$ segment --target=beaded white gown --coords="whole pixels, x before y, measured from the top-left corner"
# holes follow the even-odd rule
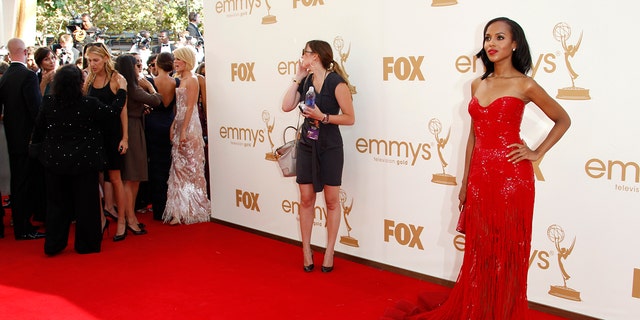
[[[172,150],[172,159],[168,183],[167,202],[163,217],[164,222],[169,222],[175,217],[179,219],[181,223],[188,224],[210,221],[211,211],[210,201],[207,197],[205,174],[205,166],[204,143],[201,126],[198,115],[198,110],[195,105],[192,109],[192,113],[189,123],[184,122],[187,106],[186,88],[178,87],[176,91],[176,113],[174,121],[173,135],[171,136]],[[180,143],[180,134],[181,128],[186,125],[187,141]]]

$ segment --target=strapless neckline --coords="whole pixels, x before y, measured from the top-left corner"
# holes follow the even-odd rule
[[[473,96],[472,99],[473,100],[482,108],[488,108],[490,107],[497,102],[504,99],[514,99],[520,101],[523,105],[524,103],[525,102],[521,99],[517,97],[513,96],[502,96],[497,98],[485,106],[481,104],[476,96]]]

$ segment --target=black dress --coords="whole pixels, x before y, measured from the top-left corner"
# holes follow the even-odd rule
[[[119,144],[122,138],[122,126],[120,118],[120,113],[117,113],[108,123],[103,130],[104,145],[107,164],[105,170],[122,170],[124,159],[119,150]],[[94,88],[93,85],[89,87],[87,95],[96,98],[106,105],[112,105],[112,104],[116,98],[116,94],[114,94],[110,87],[110,80],[103,88]],[[106,180],[109,175],[105,175]]]
[[[319,120],[319,133],[317,141],[307,138],[307,133],[314,120],[307,118],[302,124],[300,140],[298,144],[296,168],[297,177],[295,181],[299,184],[313,184],[316,192],[322,192],[324,185],[335,186],[341,186],[341,181],[344,161],[343,140],[338,125],[334,124],[322,124]],[[335,95],[335,90],[338,84],[347,82],[335,72],[331,72],[326,77],[320,92],[316,92],[316,104],[324,114],[335,115],[340,114],[340,107]],[[313,80],[313,74],[300,84],[298,90],[303,100],[305,94]]]
[[[153,108],[149,114],[145,115],[145,132],[147,148],[148,166],[148,185],[153,212],[153,216],[155,220],[162,220],[162,215],[165,209],[167,198],[167,184],[171,162],[171,153],[172,147],[170,139],[170,128],[175,116],[175,111],[176,97],[166,107],[161,103]],[[180,84],[180,79],[176,79],[176,89]],[[151,80],[151,82],[155,88],[155,83]]]

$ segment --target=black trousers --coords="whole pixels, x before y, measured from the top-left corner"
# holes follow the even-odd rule
[[[171,156],[170,152],[160,153],[154,153],[154,156],[150,160],[148,166],[148,175],[149,179],[148,184],[150,198],[153,210],[153,218],[156,220],[161,220],[166,206],[167,199],[168,183],[167,185],[171,164]]]
[[[37,175],[37,168],[42,166],[36,159],[29,158],[27,153],[9,153],[11,201],[11,211],[14,227],[14,233],[17,238],[25,234],[33,232],[35,229],[30,220],[37,206],[41,206],[45,200],[42,193],[38,191],[37,179],[43,177]]]
[[[47,170],[46,177],[47,210],[46,223],[47,228],[44,249],[46,255],[54,255],[65,249],[68,243],[71,221],[76,218],[74,248],[80,254],[100,252],[102,236],[100,210],[100,200],[98,174],[97,170],[79,174],[57,174]]]
[[[2,199],[2,195],[0,192],[0,238],[3,238],[4,236],[4,222],[5,210],[1,200]]]

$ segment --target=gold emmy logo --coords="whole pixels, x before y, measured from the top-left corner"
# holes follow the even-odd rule
[[[575,244],[575,237],[570,247],[568,248],[559,246],[565,237],[565,233],[561,226],[554,224],[547,229],[547,235],[550,241],[554,242],[557,252],[557,257],[558,263],[563,279],[563,285],[551,285],[548,293],[551,295],[562,298],[575,301],[581,301],[580,292],[568,287],[566,281],[571,278],[564,268],[563,260],[566,260],[570,254],[571,254]]]
[[[553,33],[554,38],[561,43],[564,50],[565,64],[571,78],[572,86],[559,89],[556,98],[568,100],[590,100],[589,89],[581,88],[575,86],[575,81],[579,75],[574,70],[569,59],[569,58],[573,58],[579,49],[583,35],[581,31],[580,37],[575,45],[568,45],[567,42],[571,35],[571,27],[562,21],[554,26]]]
[[[267,128],[267,135],[270,143],[271,151],[272,152],[267,152],[265,155],[265,159],[271,161],[276,161],[277,157],[273,149],[275,145],[274,144],[271,135],[273,131],[275,122],[275,118],[273,121],[269,126],[270,114],[266,109],[262,113],[262,119],[265,124]]]
[[[634,268],[633,278],[632,297],[639,298],[640,298],[640,269]]]
[[[449,128],[447,136],[445,139],[439,137],[439,135],[442,131],[442,125],[440,121],[436,118],[432,118],[428,124],[428,128],[431,134],[433,134],[436,140],[438,153],[441,162],[442,168],[442,173],[433,174],[431,182],[447,185],[457,185],[455,176],[450,175],[445,173],[445,169],[448,164],[444,159],[442,152],[442,150],[448,142],[450,135],[450,128]]]
[[[262,24],[273,24],[277,22],[276,16],[270,14],[270,11],[271,7],[268,0],[265,0],[265,3],[267,7],[267,15],[262,17]]]
[[[432,0],[432,2],[431,6],[437,7],[438,6],[445,6],[456,5],[458,1],[454,0]]]
[[[340,61],[341,67],[345,74],[347,78],[347,82],[349,76],[346,71],[344,64],[347,60],[349,56],[350,52],[351,44],[349,44],[349,47],[346,53],[341,52],[344,48],[344,41],[342,37],[338,36],[334,38],[333,46],[338,50],[340,57]],[[356,87],[350,84],[349,85],[349,89],[352,94],[356,94],[357,92]]]
[[[355,247],[359,247],[358,240],[350,236],[350,232],[352,229],[347,219],[347,218],[350,213],[352,209],[353,203],[353,198],[348,206],[346,204],[347,200],[347,196],[346,192],[342,189],[340,189],[340,202],[342,207],[344,219],[347,227],[348,236],[341,236],[340,243],[350,246]]]

